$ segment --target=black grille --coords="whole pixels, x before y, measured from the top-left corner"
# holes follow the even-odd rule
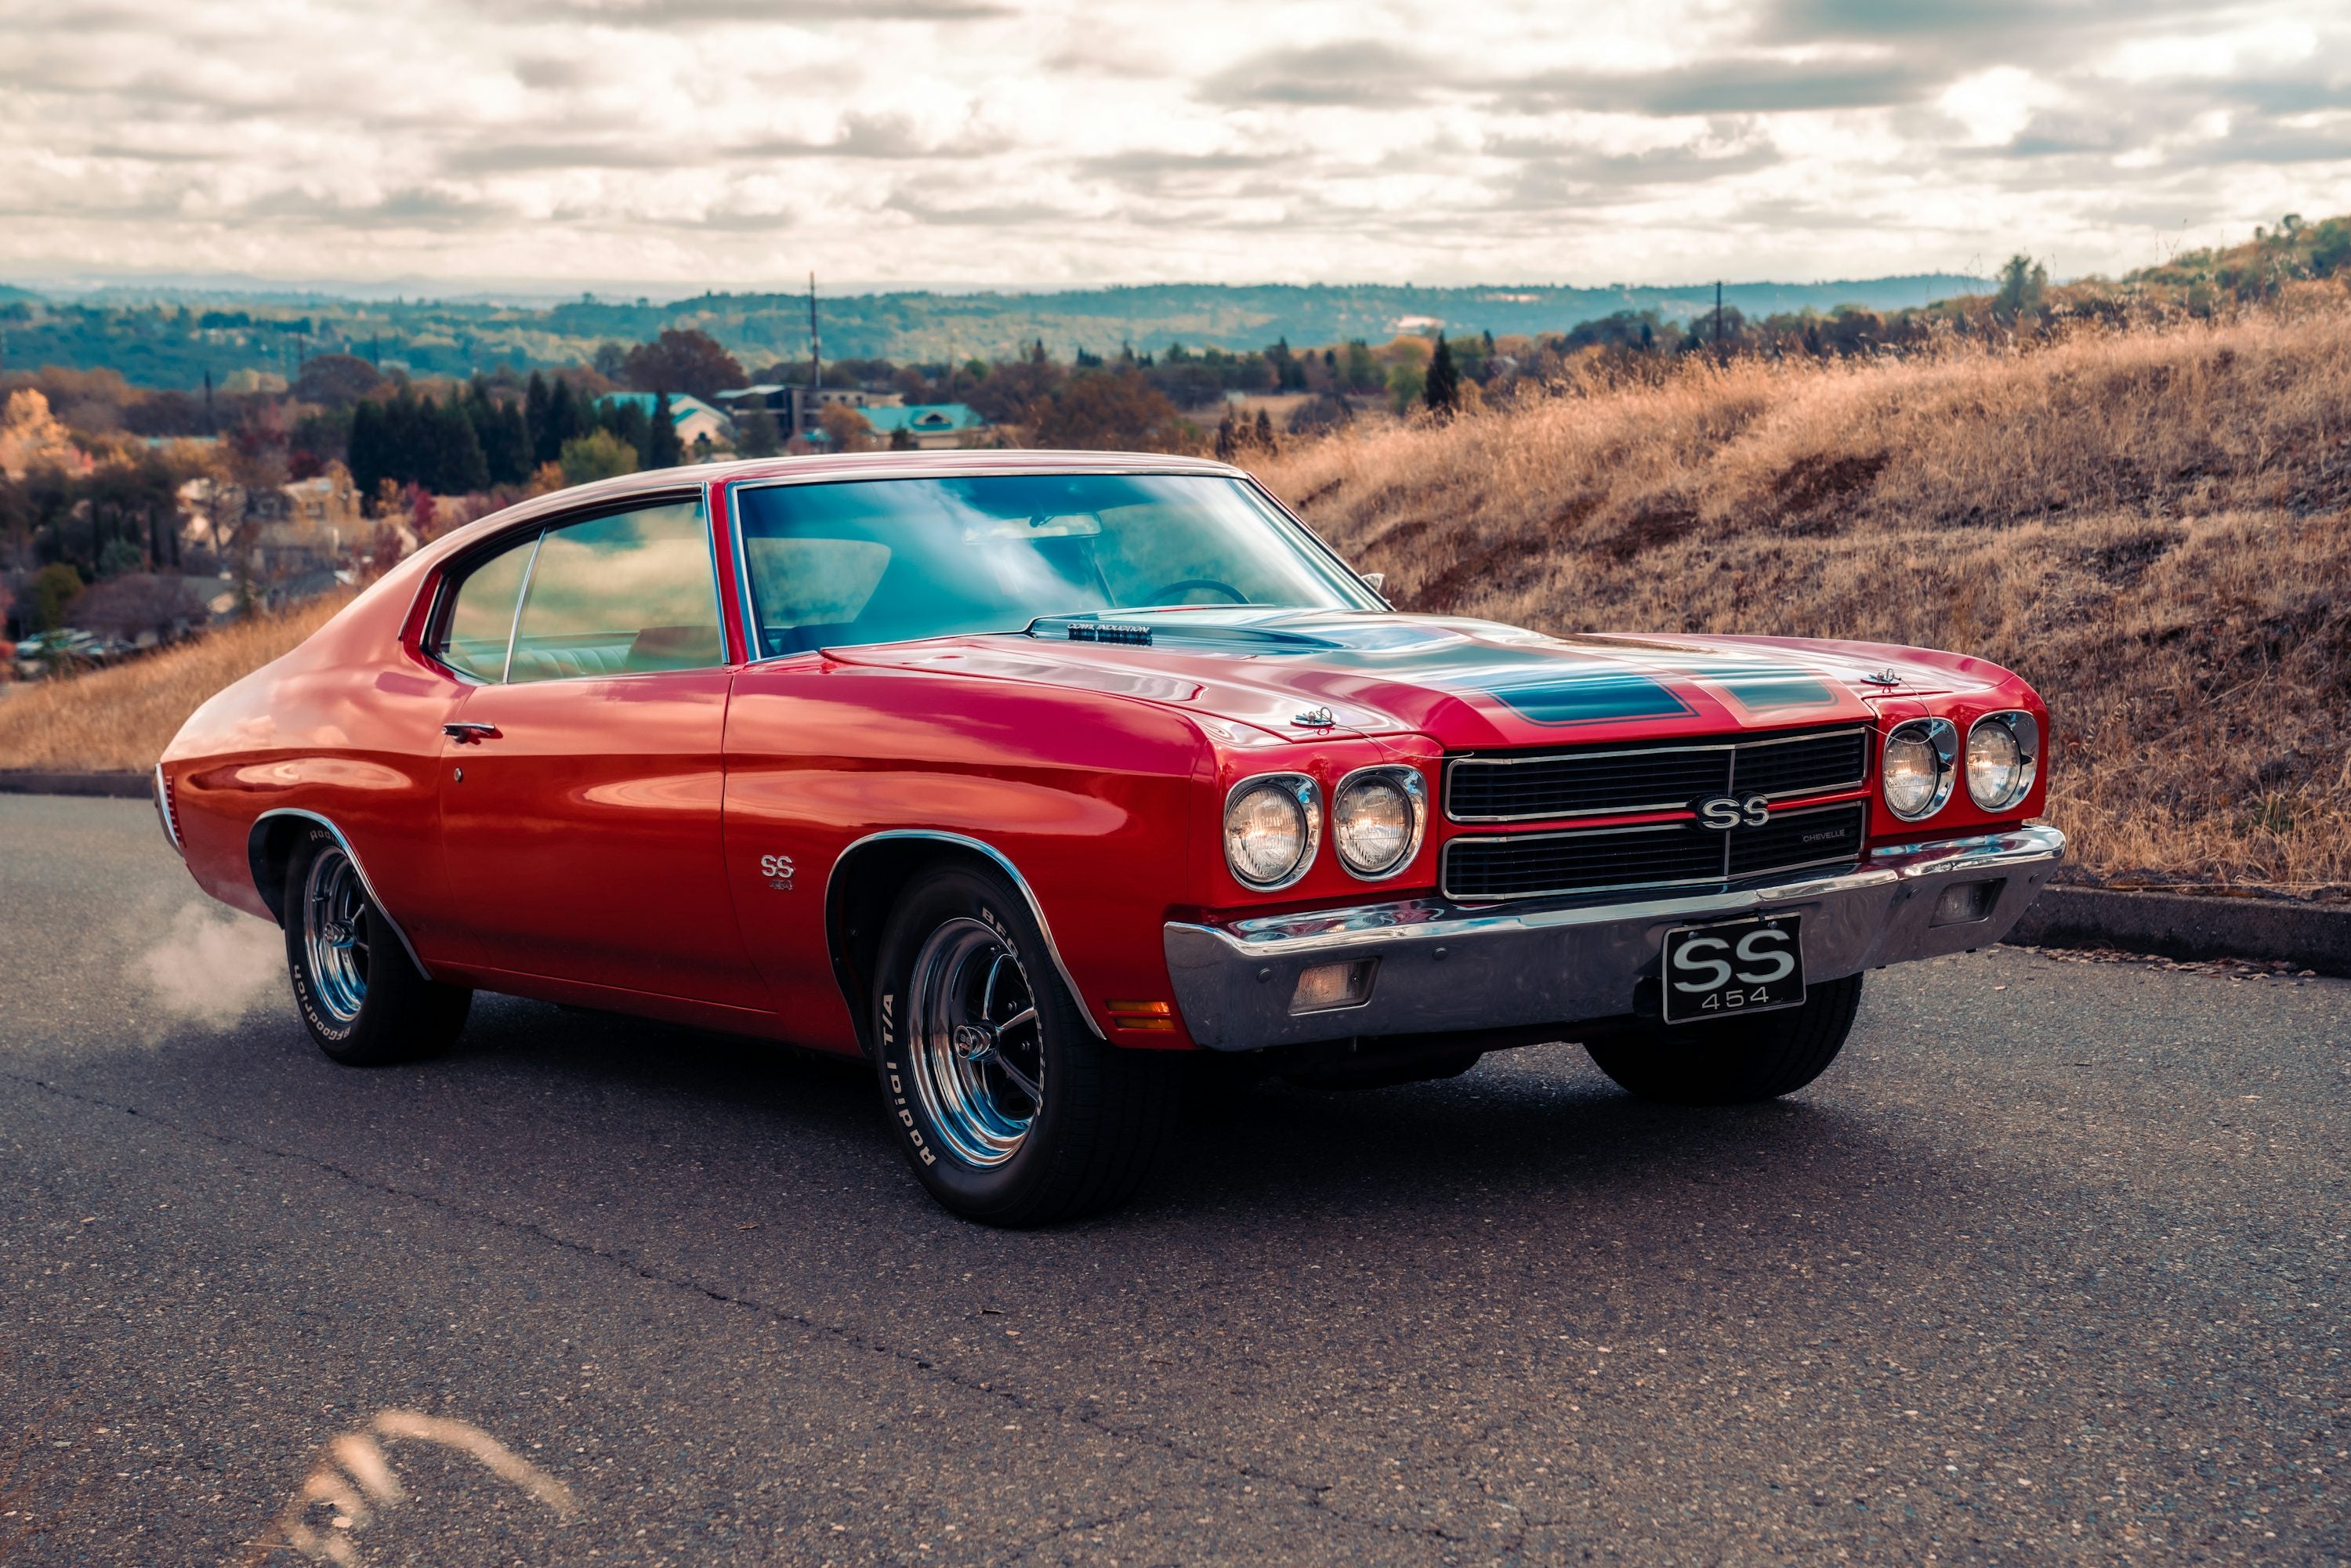
[[[1455,758],[1446,772],[1447,814],[1455,821],[1518,821],[1682,809],[1703,796],[1723,793],[1780,797],[1858,788],[1868,779],[1869,731],[1849,727],[1798,737],[1744,742],[1719,740],[1638,747],[1601,747],[1575,752]]]
[[[1485,899],[1669,884],[1699,884],[1750,878],[1782,869],[1851,862],[1858,857],[1865,831],[1866,804],[1854,803],[1776,815],[1761,826],[1742,826],[1726,834],[1687,823],[1629,830],[1599,829],[1578,831],[1457,839],[1446,848],[1442,889],[1448,898]]]
[[[1775,743],[1751,744],[1740,747],[1729,792],[1743,798],[1757,793],[1776,797],[1826,793],[1857,786],[1866,780],[1869,754],[1868,731],[1853,729]]]
[[[1865,832],[1866,805],[1857,802],[1835,807],[1776,815],[1760,827],[1743,827],[1731,833],[1729,872],[1732,879],[1741,879],[1776,870],[1824,862],[1849,862],[1858,858]]]

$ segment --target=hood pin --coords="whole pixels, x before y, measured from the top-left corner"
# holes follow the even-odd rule
[[[1337,721],[1329,707],[1318,707],[1295,714],[1292,722],[1297,726],[1312,728],[1326,728],[1334,727]]]

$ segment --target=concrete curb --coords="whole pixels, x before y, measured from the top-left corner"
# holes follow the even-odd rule
[[[137,799],[151,798],[150,774],[132,772],[79,772],[26,770],[0,770],[0,793]]]
[[[2233,958],[2283,962],[2326,975],[2351,977],[2351,907],[2266,899],[2130,892],[2060,885],[2044,888],[2006,940],[2012,945],[2065,947],[2103,947],[2188,959]]]

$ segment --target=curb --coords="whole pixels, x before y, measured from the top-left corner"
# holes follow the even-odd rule
[[[0,770],[0,794],[24,794],[148,800],[152,790],[149,774],[125,771],[83,772],[26,770]]]
[[[2313,904],[2265,898],[2240,898],[2130,892],[2060,885],[2045,887],[2004,941],[2013,946],[2110,948],[2184,959],[2235,958],[2287,964],[2325,975],[2351,977],[2351,907]]]

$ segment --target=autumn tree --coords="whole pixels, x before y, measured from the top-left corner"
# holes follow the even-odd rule
[[[670,329],[663,330],[654,340],[628,350],[622,367],[625,379],[633,389],[645,392],[677,391],[707,402],[722,391],[747,384],[743,367],[710,335],[695,329]]]
[[[817,423],[828,439],[829,449],[835,452],[862,452],[876,449],[875,433],[871,423],[861,412],[843,404],[833,403],[823,406]]]
[[[1087,450],[1154,449],[1173,438],[1177,423],[1176,410],[1167,398],[1150,385],[1137,371],[1092,371],[1067,379],[1047,400],[1035,423],[1035,438],[1040,446]]]

